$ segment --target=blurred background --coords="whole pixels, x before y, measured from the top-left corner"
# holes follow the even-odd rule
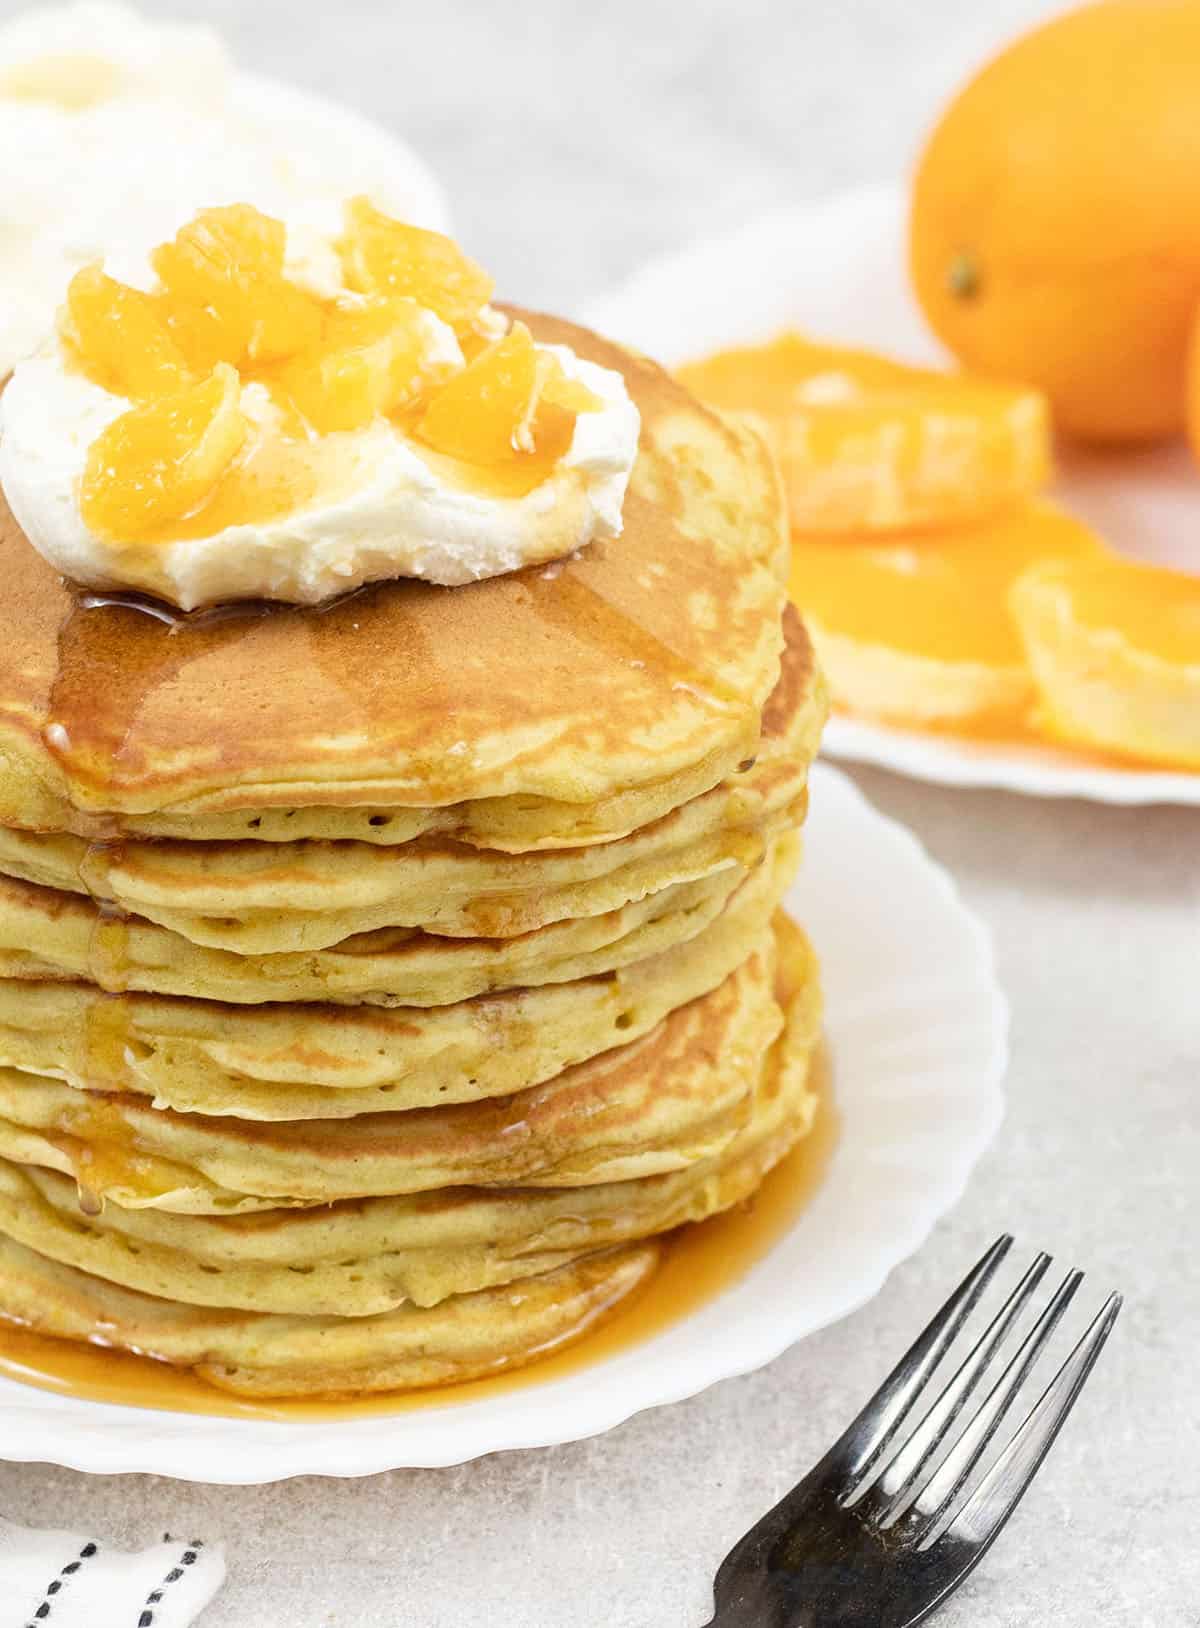
[[[935,111],[979,58],[1031,23],[1062,8],[1042,0],[672,0],[525,0],[518,6],[468,0],[139,0],[145,17],[201,19],[221,29],[241,66],[343,100],[413,141],[449,191],[463,242],[496,274],[502,293],[535,306],[567,308],[627,275],[649,256],[691,238],[730,228],[765,208],[904,173]],[[0,21],[27,8],[28,0],[0,0]]]

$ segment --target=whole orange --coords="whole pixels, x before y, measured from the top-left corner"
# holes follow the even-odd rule
[[[1187,431],[1195,459],[1200,463],[1200,306],[1193,313],[1189,339],[1186,385],[1186,403]]]
[[[910,270],[918,298],[934,331],[967,366],[1035,384],[1048,393],[1059,427],[1079,437],[1107,441],[1145,441],[1176,433],[1184,424],[1187,339],[1200,287],[1200,0],[1102,0],[1051,21],[1014,44],[982,70],[955,98],[929,140],[916,172],[910,219]]]

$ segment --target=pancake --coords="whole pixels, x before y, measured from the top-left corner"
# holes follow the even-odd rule
[[[167,812],[174,817],[259,809],[439,808],[490,799],[518,801],[499,813],[498,832],[521,830],[546,812],[554,835],[558,809],[624,798],[621,826],[637,829],[723,778],[756,750],[762,709],[778,678],[787,559],[784,506],[771,456],[752,433],[702,406],[656,366],[563,322],[530,316],[534,336],[621,371],[642,416],[642,438],[618,540],[594,542],[568,560],[451,589],[394,581],[321,608],[183,620],[170,633],[156,617],[122,605],[84,606],[28,544],[5,510],[0,526],[0,824],[71,831],[70,812],[114,817],[96,823],[100,835],[137,834],[136,816]]]
[[[755,862],[776,837],[801,823],[806,808],[802,769],[796,764],[792,799],[769,810],[761,823],[717,829],[695,841],[655,852],[652,837],[628,864],[592,877],[571,878],[566,855],[554,856],[562,865],[562,883],[538,887],[534,876],[520,878],[521,892],[507,893],[505,883],[518,880],[476,854],[462,869],[474,872],[484,892],[455,897],[454,882],[439,888],[438,880],[460,865],[453,853],[365,850],[386,861],[374,877],[360,856],[274,849],[275,864],[258,865],[258,855],[228,848],[182,859],[189,870],[177,892],[209,896],[214,913],[199,914],[166,902],[171,884],[181,880],[172,856],[146,851],[135,859],[112,860],[106,853],[80,871],[65,852],[14,853],[13,833],[0,830],[0,874],[110,904],[115,912],[139,917],[199,946],[250,956],[328,950],[347,939],[391,927],[419,929],[432,937],[506,939],[523,936],[560,922],[604,915],[683,883],[701,881],[726,868]],[[292,909],[282,902],[290,892],[319,899],[326,864],[338,871],[327,883],[330,895],[382,893],[384,897],[338,909]],[[248,903],[254,895],[279,898],[278,906]],[[47,839],[16,834],[20,845]],[[605,848],[583,851],[606,859]],[[57,845],[79,839],[49,839]],[[638,836],[623,841],[639,847]]]
[[[793,872],[827,694],[805,632],[786,600],[788,535],[777,470],[754,432],[703,406],[654,365],[560,322],[530,318],[536,336],[624,373],[643,425],[619,540],[596,540],[564,560],[449,590],[414,581],[385,582],[315,609],[245,605],[185,616],[136,597],[75,594],[43,564],[0,504],[0,1311],[43,1332],[158,1356],[243,1395],[336,1395],[451,1382],[519,1364],[578,1334],[649,1278],[667,1233],[745,1200],[814,1120],[810,1065],[820,1026],[820,986],[810,946],[775,908]]]
[[[350,938],[327,950],[248,957],[196,945],[168,930],[134,918],[116,919],[81,897],[0,877],[0,978],[87,980],[108,991],[143,990],[230,1002],[311,1001],[430,1006],[463,1001],[488,991],[573,980],[611,971],[694,937],[715,919],[748,873],[733,863],[709,877],[668,888],[603,915],[557,923],[511,939],[452,939],[409,929],[384,929]],[[788,832],[772,847],[786,850],[796,839]]]
[[[688,939],[716,918],[745,873],[731,866],[709,878],[671,888],[596,918],[558,923],[514,939],[449,939],[411,929],[386,929],[354,936],[326,950],[251,958],[195,945],[168,930],[134,918],[114,919],[79,897],[0,877],[0,977],[90,979],[111,993],[134,989],[236,1002],[321,1000],[386,1005],[439,1005],[465,1000],[488,991],[596,975]]]
[[[90,845],[79,837],[0,828],[0,874],[105,901],[202,945],[249,954],[325,949],[356,934],[390,926],[418,927],[443,936],[511,937],[566,919],[601,914],[675,884],[709,876],[802,819],[806,777],[824,712],[816,691],[806,685],[807,651],[793,612],[782,674],[765,711],[758,756],[748,769],[630,836],[583,849],[504,856],[429,837],[389,849],[351,841],[277,844],[144,841]]]
[[[0,1070],[0,1154],[5,1150],[5,1125],[43,1134],[53,1155],[67,1154],[74,1175],[99,1199],[201,1210],[213,1189],[258,1198],[323,1202],[349,1197],[393,1195],[464,1184],[578,1187],[681,1168],[721,1151],[748,1115],[763,1059],[783,1024],[774,996],[775,944],[770,940],[710,994],[674,1011],[647,1035],[505,1099],[336,1120],[267,1123],[181,1114],[152,1107],[141,1097],[97,1093],[17,1071]],[[166,1163],[192,1178],[185,1192],[162,1195],[140,1174],[146,1161]]]
[[[422,1306],[534,1276],[717,1213],[750,1196],[766,1173],[810,1127],[817,1104],[808,1083],[821,1006],[804,938],[783,928],[781,993],[787,1025],[766,1059],[751,1116],[723,1153],[688,1169],[563,1193],[469,1188],[225,1219],[108,1207],[100,1215],[80,1218],[70,1184],[57,1175],[0,1162],[0,1233],[73,1271],[78,1292],[106,1296],[109,1282],[138,1292],[138,1298],[255,1312],[264,1319],[264,1332],[273,1337],[272,1319],[380,1314],[408,1302]],[[11,1278],[0,1249],[0,1312],[22,1318],[27,1301]],[[54,1290],[41,1305],[47,1332],[71,1333]],[[105,1338],[118,1345],[143,1343],[133,1333],[108,1319]],[[177,1361],[198,1361],[160,1344],[147,1349]]]
[[[323,1119],[501,1097],[551,1078],[564,1069],[647,1033],[672,1010],[712,991],[757,947],[794,868],[791,845],[746,878],[714,921],[694,938],[613,972],[562,984],[512,990],[434,1009],[272,1004],[243,1006],[143,994],[111,996],[86,983],[42,983],[0,979],[0,1065],[62,1079],[76,1086],[149,1096],[158,1107],[263,1120]]]
[[[189,1368],[217,1388],[250,1397],[343,1396],[454,1384],[483,1375],[515,1369],[578,1337],[646,1282],[660,1259],[659,1245],[640,1245],[573,1262],[541,1276],[446,1300],[429,1309],[410,1305],[370,1318],[294,1318],[193,1307],[129,1290],[56,1263],[8,1239],[0,1237],[0,1313],[40,1333],[95,1343],[100,1330],[103,1344]]]
[[[6,805],[4,779],[0,773],[0,817],[9,828],[71,834],[108,845],[145,838],[192,842],[291,843],[302,841],[353,841],[379,847],[404,846],[426,836],[495,853],[526,853],[585,847],[622,838],[711,790],[723,778],[713,754],[707,754],[690,768],[655,784],[613,794],[592,804],[517,797],[484,799],[442,807],[410,808],[367,803],[359,807],[262,807],[224,812],[176,814],[168,810],[142,815],[95,815],[68,806],[41,790],[20,808]],[[783,624],[795,691],[788,699],[798,736],[815,743],[828,709],[827,691],[805,628],[790,605],[785,607]],[[764,729],[780,694],[778,682],[764,712]],[[750,751],[733,769],[739,775],[751,766],[756,754]]]

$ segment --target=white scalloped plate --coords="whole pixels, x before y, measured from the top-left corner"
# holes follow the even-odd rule
[[[898,187],[860,189],[828,201],[772,212],[734,233],[655,260],[615,292],[587,303],[579,315],[598,330],[647,352],[670,366],[721,346],[764,339],[785,326],[796,326],[836,342],[878,348],[917,362],[945,359],[926,330],[909,291],[905,270],[905,198]],[[979,744],[848,718],[834,718],[825,731],[826,752],[945,785],[1000,788],[1041,797],[1072,796],[1117,804],[1200,803],[1200,774],[1112,766],[1048,746]],[[1103,457],[1064,456],[1055,495],[1126,553],[1200,572],[1200,474],[1185,449],[1172,447]]]
[[[679,1400],[768,1363],[795,1341],[858,1308],[878,1291],[888,1272],[921,1244],[937,1219],[958,1201],[973,1166],[1001,1121],[1007,1016],[984,931],[960,901],[953,884],[904,828],[876,812],[838,770],[815,767],[804,866],[787,906],[811,933],[822,961],[839,1136],[823,1181],[794,1225],[748,1273],[688,1317],[617,1354],[559,1377],[457,1404],[359,1418],[277,1422],[155,1411],[82,1401],[0,1380],[0,1458],[48,1461],[91,1472],[144,1472],[217,1483],[259,1483],[310,1472],[351,1477],[392,1468],[448,1465],[501,1449],[557,1444],[603,1432],[643,1409]]]

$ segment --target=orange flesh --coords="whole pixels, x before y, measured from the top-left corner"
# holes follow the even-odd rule
[[[446,236],[394,220],[375,209],[365,197],[358,197],[347,206],[347,231],[338,246],[348,287],[361,292],[413,298],[455,328],[473,326],[493,294],[494,281]]]
[[[893,401],[911,401],[913,392],[950,390],[952,395],[964,390],[985,398],[996,388],[902,364],[874,353],[810,342],[797,333],[787,332],[764,344],[729,349],[675,370],[688,387],[720,407],[751,409],[782,417],[800,408],[869,407],[877,395],[892,395]]]
[[[1165,662],[1181,665],[1200,665],[1200,577],[1127,559],[1113,559],[1082,562],[1062,571],[1058,580],[1069,595],[1072,619],[1088,629],[1113,631],[1131,646]]]
[[[135,407],[115,420],[89,448],[81,494],[83,520],[101,535],[137,540],[187,515],[199,505],[226,474],[246,439],[247,426],[238,406],[237,374],[223,364],[207,380]]]
[[[418,436],[437,451],[467,462],[488,465],[503,463],[519,454],[518,434],[532,406],[537,378],[535,347],[527,328],[517,323],[511,332],[491,346],[433,395],[417,423]]]
[[[189,364],[153,297],[106,276],[97,265],[81,268],[69,286],[61,334],[72,355],[83,361],[90,376],[110,392],[136,399],[152,398],[179,388],[189,380]]]
[[[357,467],[345,444],[327,438],[364,428],[382,415],[429,447],[429,460],[455,488],[502,496],[521,496],[543,481],[570,444],[577,414],[600,406],[590,391],[564,377],[555,357],[538,349],[522,326],[490,345],[478,331],[493,283],[450,239],[390,220],[361,198],[347,206],[345,235],[338,247],[352,292],[338,301],[321,301],[284,276],[286,233],[283,224],[244,204],[203,211],[151,257],[162,286],[152,295],[127,287],[89,266],[74,278],[62,324],[65,353],[94,383],[140,404],[111,425],[90,451],[80,496],[86,520],[97,534],[119,541],[157,542],[204,536],[233,525],[274,519],[341,485]],[[221,368],[240,384],[263,384],[276,410],[269,423],[251,423],[239,414],[240,436],[209,421],[220,391],[208,389]],[[466,344],[467,364],[432,360],[430,311],[458,329]]]
[[[219,359],[241,368],[249,361],[263,363],[279,360],[320,342],[321,316],[318,300],[285,280],[283,270],[286,235],[284,225],[247,205],[236,205],[203,211],[177,233],[175,240],[156,249],[150,258],[171,306],[205,312],[213,341],[220,344]]]
[[[415,423],[415,436],[444,459],[485,470],[493,488],[515,496],[539,483],[568,448],[577,412],[593,410],[600,404],[586,388],[564,377],[555,357],[537,351],[527,327],[517,322],[509,334],[492,344],[434,394]]]
[[[985,524],[949,532],[912,533],[893,543],[793,539],[791,598],[828,633],[938,661],[1003,666],[1024,665],[1023,651],[1006,604],[1009,587],[1027,566],[1051,558],[1088,560],[1101,554],[1104,546],[1085,526],[1048,505],[1036,503]]]
[[[806,529],[844,532],[858,524],[880,529],[961,519],[964,513],[983,512],[1035,490],[1048,475],[1050,459],[1046,414],[1036,393],[1025,388],[903,364],[869,352],[815,344],[794,333],[784,333],[765,344],[728,350],[676,370],[683,383],[719,408],[758,413],[772,437]],[[883,520],[844,514],[844,479],[855,472],[880,481],[891,495],[896,513]],[[824,473],[831,482],[826,505],[817,484]]]

